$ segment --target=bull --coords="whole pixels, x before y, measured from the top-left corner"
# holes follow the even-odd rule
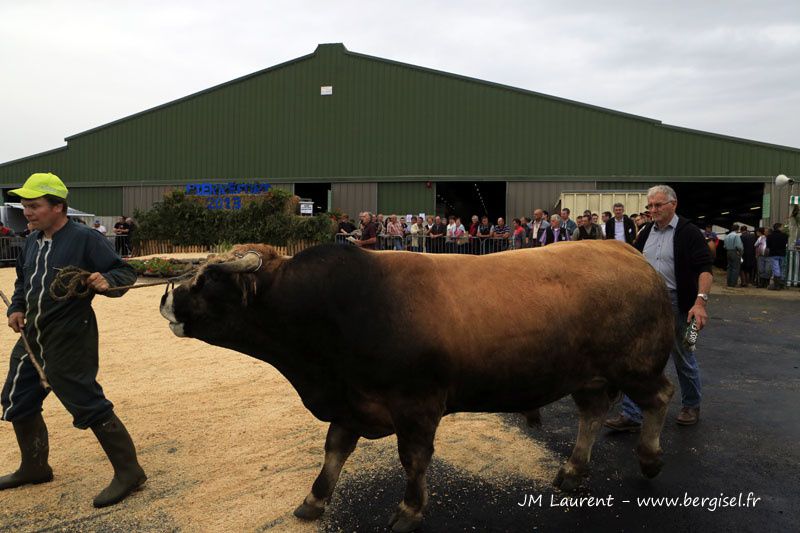
[[[160,309],[176,336],[194,338],[255,357],[273,365],[294,386],[307,410],[328,424],[323,467],[304,500],[293,513],[301,519],[317,519],[324,511],[344,464],[360,438],[375,439],[396,434],[399,457],[407,477],[404,496],[389,522],[395,532],[411,531],[420,526],[427,500],[425,473],[433,455],[435,434],[442,416],[458,412],[530,412],[571,394],[580,413],[576,444],[569,459],[561,466],[553,484],[564,491],[575,490],[587,472],[591,449],[612,401],[623,391],[643,408],[644,420],[636,452],[642,474],[650,479],[662,470],[660,435],[673,387],[663,373],[673,340],[673,319],[665,285],[653,268],[631,247],[613,240],[573,242],[483,256],[433,255],[404,252],[370,252],[353,246],[319,245],[291,257],[279,256],[270,246],[254,245],[237,246],[229,257],[208,262],[193,278],[163,296]],[[415,311],[432,308],[447,309],[445,319],[420,322]],[[529,318],[533,311],[547,320]],[[587,321],[586,308],[594,310]]]

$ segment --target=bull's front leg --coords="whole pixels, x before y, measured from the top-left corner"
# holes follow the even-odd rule
[[[329,427],[325,443],[325,453],[324,464],[309,493],[302,504],[295,509],[294,514],[298,518],[306,520],[313,520],[319,518],[323,513],[338,480],[342,467],[355,448],[360,435],[354,433],[332,422]]]
[[[397,436],[399,456],[407,476],[407,483],[403,499],[389,521],[392,531],[402,533],[414,531],[421,525],[424,509],[427,504],[428,496],[425,475],[434,451],[434,440],[436,431],[443,412],[443,403],[437,399],[426,402],[428,406],[405,406],[393,411],[392,415]]]

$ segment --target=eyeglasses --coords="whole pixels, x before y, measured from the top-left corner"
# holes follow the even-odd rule
[[[644,207],[649,210],[656,210],[660,209],[666,205],[671,204],[669,203],[674,203],[674,201],[667,201],[669,202],[657,203],[649,204]]]

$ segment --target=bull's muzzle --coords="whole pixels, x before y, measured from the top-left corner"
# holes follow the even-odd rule
[[[185,337],[184,328],[184,324],[178,321],[174,313],[173,291],[170,291],[162,297],[160,308],[160,312],[163,317],[169,321],[169,327],[176,336],[181,337]]]

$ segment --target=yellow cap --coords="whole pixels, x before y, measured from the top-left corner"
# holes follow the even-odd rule
[[[15,195],[27,199],[39,198],[46,195],[51,195],[66,199],[69,191],[60,178],[51,173],[34,173],[29,177],[21,188],[10,190],[9,194]]]

